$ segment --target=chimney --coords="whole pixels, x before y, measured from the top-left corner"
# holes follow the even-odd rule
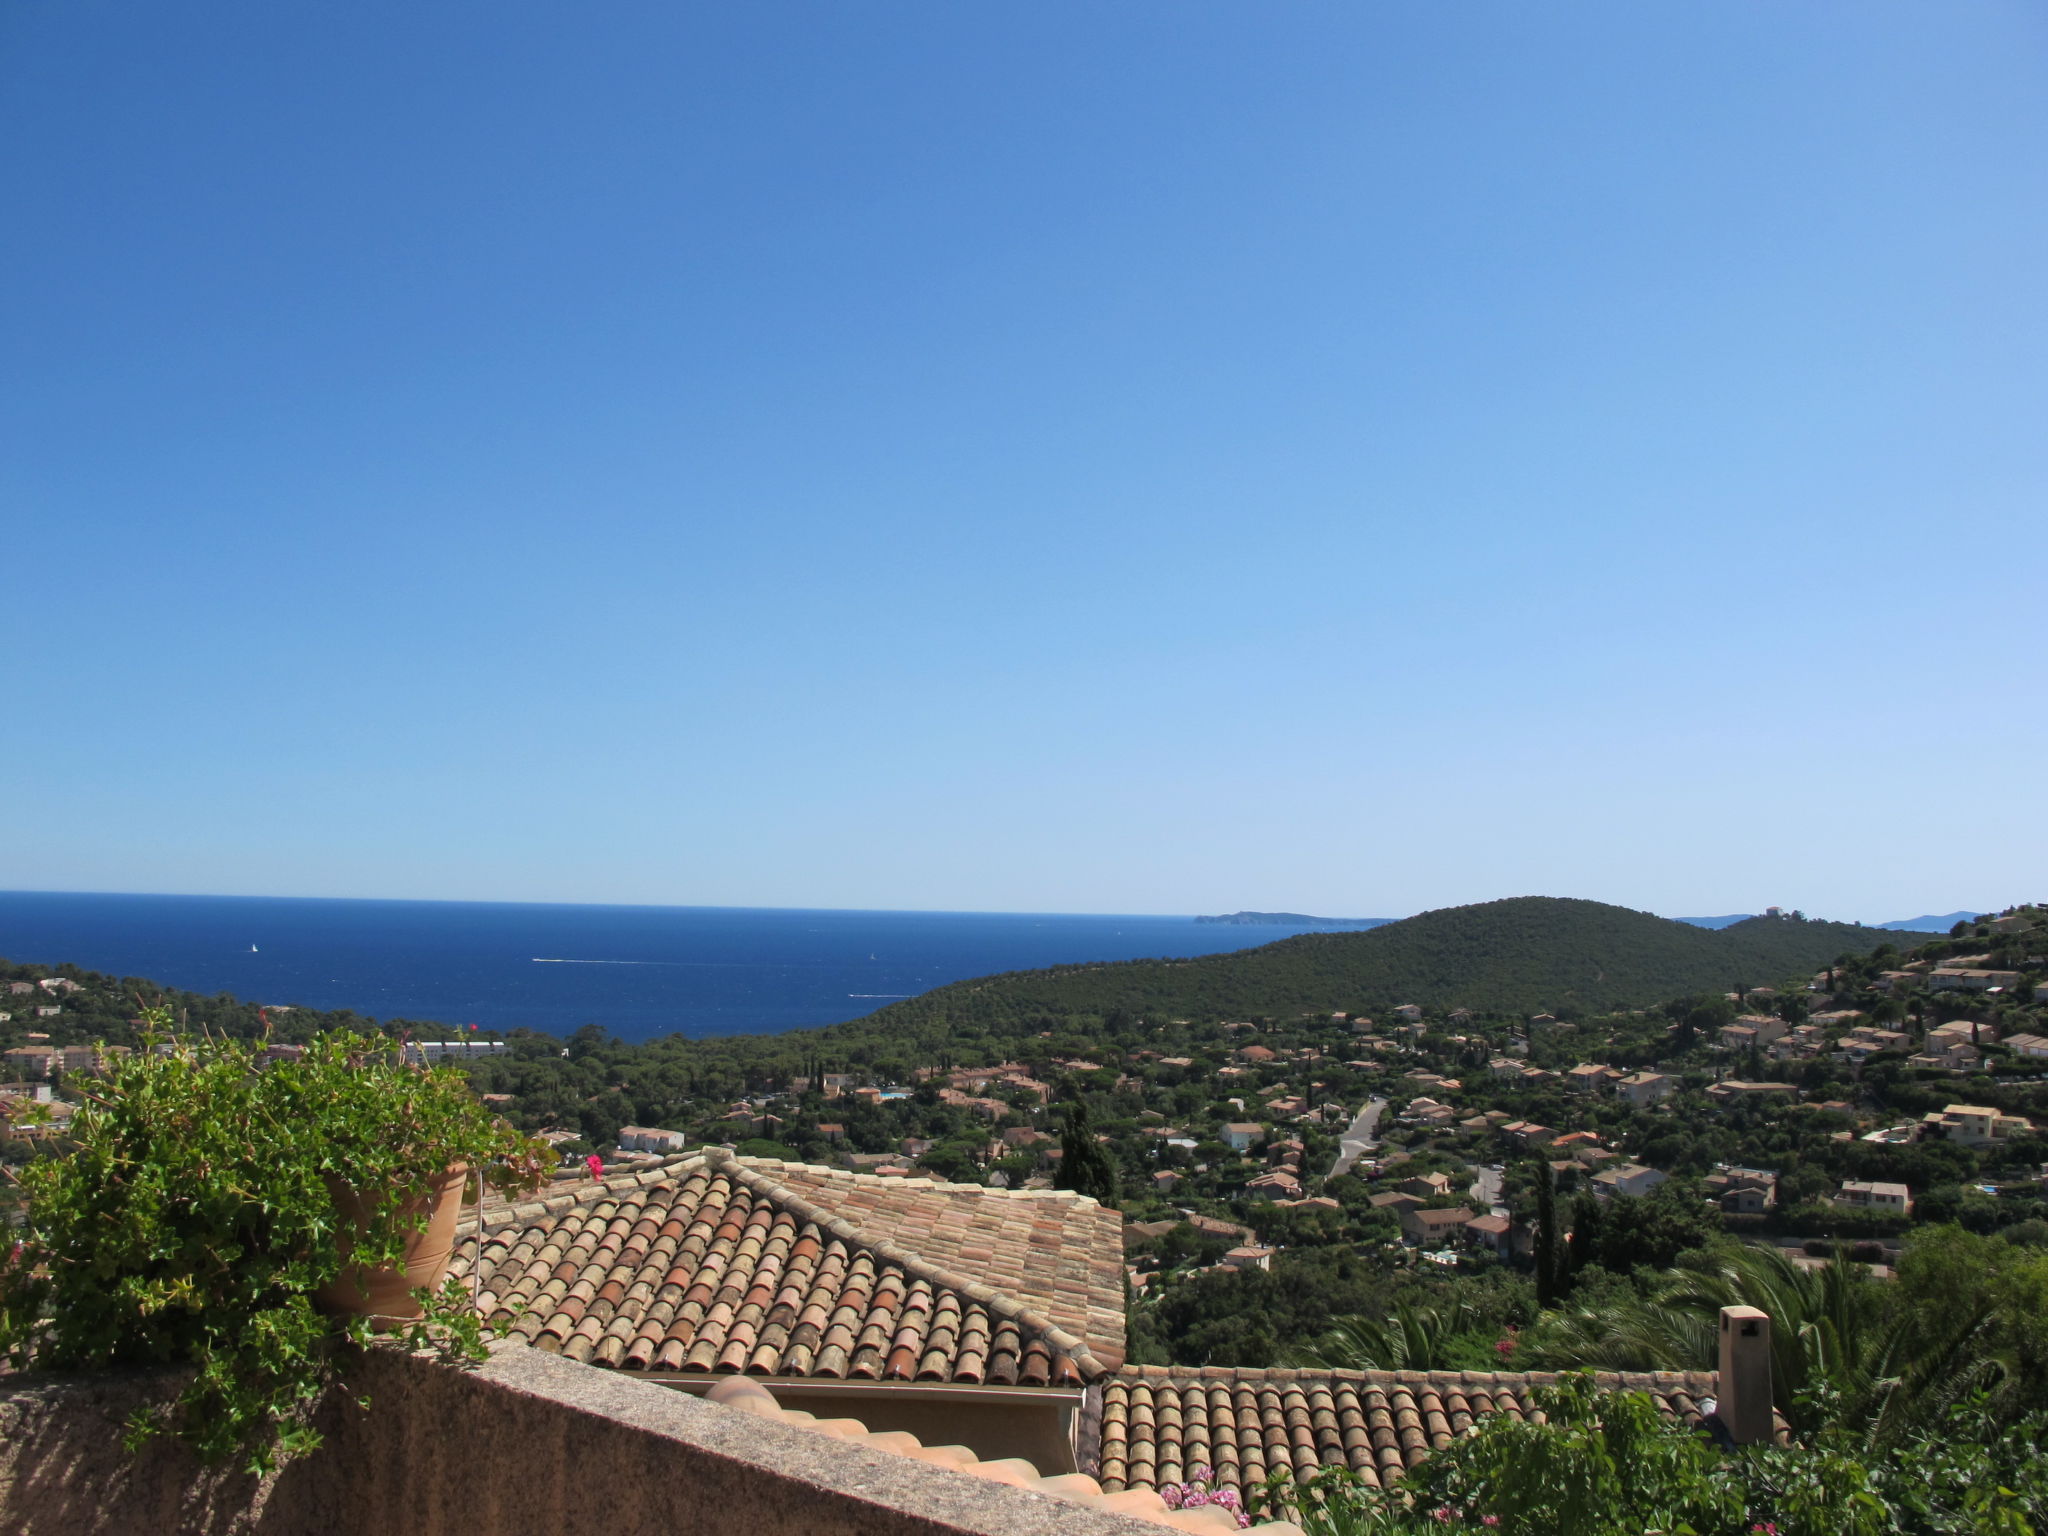
[[[1771,1357],[1770,1320],[1768,1314],[1752,1306],[1733,1306],[1720,1309],[1718,1399],[1717,1414],[1736,1444],[1770,1443],[1774,1430]]]

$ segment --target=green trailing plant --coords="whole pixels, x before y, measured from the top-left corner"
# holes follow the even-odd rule
[[[34,1162],[20,1175],[27,1201],[27,1222],[0,1269],[0,1352],[21,1368],[188,1367],[192,1375],[177,1397],[131,1422],[131,1441],[170,1430],[209,1461],[240,1454],[258,1471],[318,1444],[310,1414],[347,1349],[370,1341],[369,1320],[328,1316],[315,1306],[315,1292],[351,1267],[400,1263],[408,1237],[424,1228],[431,1186],[462,1164],[505,1191],[535,1188],[552,1160],[546,1148],[493,1119],[456,1070],[410,1067],[389,1038],[338,1033],[315,1039],[298,1059],[265,1063],[260,1043],[175,1038],[167,1012],[152,1013],[142,1050],[104,1063],[100,1078],[73,1091],[82,1102],[71,1128],[72,1154]],[[404,1339],[480,1358],[482,1331],[460,1287],[451,1283],[436,1295],[417,1292],[424,1310]],[[362,1203],[360,1218],[337,1211],[338,1190]]]

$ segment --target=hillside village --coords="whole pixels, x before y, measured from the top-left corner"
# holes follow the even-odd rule
[[[1102,1193],[1123,1212],[1137,1352],[1160,1363],[1267,1365],[1382,1292],[1478,1295],[1490,1313],[1481,1330],[1534,1315],[1528,1276],[1544,1262],[1540,1207],[1552,1205],[1554,1241],[1615,1275],[1665,1264],[1718,1229],[1816,1257],[1843,1240],[1882,1271],[1916,1222],[2048,1234],[2048,912],[2028,906],[1901,951],[1886,943],[1803,977],[1607,1014],[1498,1015],[1417,1004],[1285,1018],[1051,1020],[980,1065],[943,1061],[741,1072],[583,1032],[565,1044],[536,1034],[442,1042],[404,1031],[411,1054],[460,1060],[489,1105],[554,1142],[571,1167],[594,1155],[619,1168],[707,1145],[877,1175],[1030,1190],[1070,1185],[1077,1108],[1110,1179]],[[126,1003],[109,978],[15,965],[8,976],[0,1109],[14,1129],[0,1148],[12,1160],[55,1148],[96,1055],[135,1048]],[[208,1028],[268,1032],[278,1053],[332,1017],[190,998]],[[1297,1295],[1289,1304],[1243,1305],[1253,1292]]]
[[[1253,1017],[1041,1016],[1000,1035],[963,1024],[951,1050],[882,1030],[627,1046],[597,1031],[499,1038],[386,1021],[387,1048],[339,1061],[347,1081],[378,1056],[457,1069],[430,1082],[546,1136],[559,1160],[551,1186],[477,1205],[448,1271],[458,1305],[504,1337],[463,1398],[501,1414],[562,1413],[616,1437],[615,1413],[662,1414],[678,1393],[706,1410],[662,1448],[684,1462],[741,1413],[813,1466],[823,1444],[866,1457],[824,1475],[833,1488],[870,1487],[874,1455],[931,1463],[1025,1497],[978,1529],[1011,1529],[1035,1499],[1216,1536],[1263,1518],[1275,1536],[1342,1536],[1368,1516],[1392,1533],[1440,1528],[1430,1500],[1522,1518],[1533,1484],[1485,1471],[1502,1446],[1526,1462],[1628,1413],[1650,1439],[1642,1468],[1673,1466],[1723,1514],[1698,1529],[1868,1530],[2024,1532],[2048,1505],[2035,1447],[2048,1415],[2048,1340],[2037,1301],[2048,1281],[2048,909],[2030,906],[1905,942],[1879,937],[1816,971],[1619,1010],[1504,1012],[1410,1002]],[[183,1031],[247,1041],[248,1085],[298,1071],[351,1016],[171,993],[74,969],[4,966],[0,1160],[88,1160],[96,1078],[140,1081],[138,1001]],[[41,1416],[81,1454],[93,1437],[77,1401],[29,1375],[0,1409]],[[329,1459],[355,1487],[391,1457],[358,1450]],[[757,1467],[754,1486],[783,1501],[814,1484]],[[431,1404],[448,1386],[424,1374],[388,1397]],[[916,1491],[915,1509],[959,1495],[952,1485]]]

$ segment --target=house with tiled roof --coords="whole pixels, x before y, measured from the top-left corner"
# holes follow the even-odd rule
[[[1678,1088],[1678,1080],[1672,1076],[1646,1071],[1639,1071],[1619,1080],[1614,1086],[1619,1096],[1637,1108],[1643,1108],[1668,1096]]]
[[[1126,1363],[1122,1226],[1117,1213],[1070,1191],[1004,1191],[734,1156],[712,1147],[518,1204],[486,1207],[477,1236],[462,1239],[453,1273],[472,1290],[485,1319],[508,1324],[512,1348],[700,1398],[741,1377],[771,1391],[778,1411],[839,1426],[897,1447],[938,1446],[952,1462],[1011,1466],[1144,1499],[1206,1462],[1221,1485],[1245,1488],[1275,1470],[1345,1463],[1373,1480],[1397,1475],[1486,1413],[1528,1414],[1543,1377],[1520,1373],[1381,1373],[1135,1367]],[[1606,1379],[1650,1391],[1663,1411],[1692,1421],[1715,1386],[1714,1374]],[[1411,1211],[1431,1237],[1488,1237],[1462,1209]],[[1262,1268],[1271,1258],[1243,1229],[1197,1216],[1197,1226],[1226,1228],[1240,1243],[1225,1263]],[[1768,1321],[1762,1322],[1763,1377],[1743,1390],[1769,1426]]]
[[[682,1151],[687,1139],[681,1131],[625,1125],[618,1133],[617,1144],[621,1150],[672,1153]]]
[[[1404,1234],[1423,1246],[1439,1244],[1460,1234],[1461,1230],[1476,1214],[1470,1209],[1461,1206],[1447,1209],[1429,1208],[1403,1210],[1399,1218]]]
[[[1282,1169],[1274,1169],[1249,1181],[1245,1187],[1247,1194],[1255,1198],[1278,1199],[1299,1197],[1304,1190],[1299,1178]]]
[[[1030,1456],[1040,1466],[1071,1459],[1070,1421],[1086,1385],[1120,1367],[1125,1355],[1121,1229],[1118,1214],[1072,1192],[1013,1192],[853,1173],[706,1151],[487,1216],[478,1254],[460,1254],[454,1272],[472,1286],[482,1313],[541,1351],[688,1389],[734,1373],[769,1381],[784,1404],[922,1434],[942,1417],[986,1454]]]
[[[1479,1246],[1489,1248],[1504,1260],[1512,1255],[1512,1222],[1510,1216],[1490,1214],[1475,1217],[1463,1225],[1468,1240]]]
[[[1793,1084],[1725,1079],[1706,1087],[1706,1096],[1725,1108],[1740,1104],[1753,1103],[1775,1098],[1796,1098],[1798,1090]]]

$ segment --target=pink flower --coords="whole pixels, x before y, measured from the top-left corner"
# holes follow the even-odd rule
[[[1482,1526],[1494,1527],[1499,1525],[1500,1521],[1498,1516],[1489,1514],[1482,1517],[1481,1522]]]
[[[1448,1506],[1440,1506],[1432,1512],[1432,1517],[1440,1523],[1449,1524],[1456,1518],[1456,1512]]]
[[[1159,1490],[1160,1497],[1169,1509],[1178,1509],[1182,1507],[1183,1490],[1179,1484],[1165,1484]]]

